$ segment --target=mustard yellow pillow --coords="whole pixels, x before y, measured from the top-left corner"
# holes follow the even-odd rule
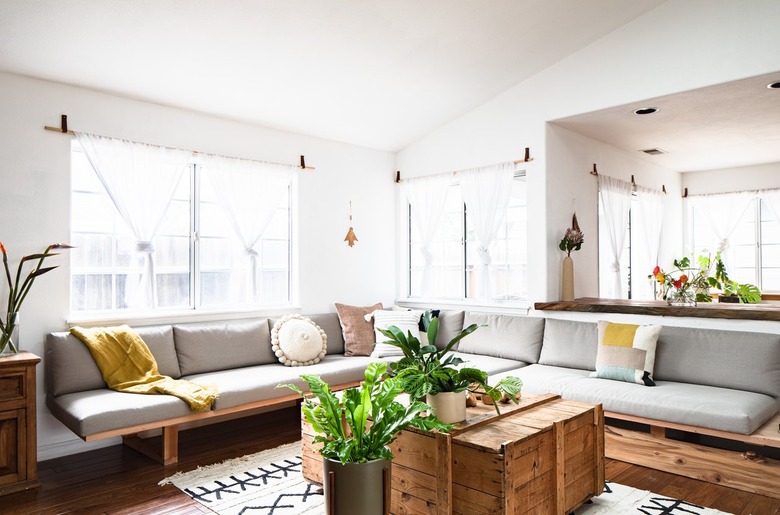
[[[591,373],[590,377],[616,380],[635,383],[647,386],[656,386],[652,377],[654,366],[657,340],[661,330],[661,325],[646,325],[624,324],[602,321],[598,321],[598,338],[599,342],[596,363],[596,371]]]

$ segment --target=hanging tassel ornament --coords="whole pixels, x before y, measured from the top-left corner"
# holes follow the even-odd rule
[[[351,227],[352,221],[352,205],[350,200],[350,209],[349,214],[350,226],[347,234],[344,241],[346,241],[350,247],[353,247],[355,243],[358,239],[355,234],[352,225]]]

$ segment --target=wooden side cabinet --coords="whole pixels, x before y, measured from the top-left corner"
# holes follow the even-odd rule
[[[16,492],[40,486],[37,476],[37,435],[36,412],[36,366],[40,361],[39,357],[31,353],[23,351],[15,355],[0,358],[0,495]]]

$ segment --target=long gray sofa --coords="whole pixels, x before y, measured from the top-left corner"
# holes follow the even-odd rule
[[[682,426],[737,435],[750,435],[780,411],[780,335],[664,326],[658,341],[655,368],[656,387],[587,377],[595,368],[598,341],[595,323],[533,317],[441,311],[438,345],[442,346],[466,326],[474,322],[484,326],[460,342],[455,352],[471,366],[481,368],[496,378],[506,373],[523,378],[525,393],[556,393],[567,399],[602,404],[606,414],[619,417],[648,419],[666,427]],[[85,441],[122,435],[130,445],[132,435],[148,429],[161,428],[169,432],[162,459],[168,464],[177,460],[175,432],[179,424],[200,418],[295,402],[289,391],[275,388],[276,384],[292,382],[304,387],[300,374],[316,374],[332,385],[349,386],[362,378],[370,357],[345,356],[344,340],[336,313],[309,316],[326,332],[328,353],[320,363],[306,367],[286,367],[279,363],[271,350],[270,329],[274,321],[262,319],[135,328],[153,352],[162,374],[217,385],[220,393],[211,413],[193,414],[184,402],[172,396],[118,393],[107,388],[86,346],[67,332],[53,333],[47,336],[45,356],[46,403],[52,414]]]

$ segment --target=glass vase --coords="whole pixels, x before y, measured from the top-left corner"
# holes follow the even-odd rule
[[[691,290],[672,289],[668,293],[666,298],[668,306],[683,307],[696,307],[696,299],[695,292]]]
[[[4,327],[0,332],[0,357],[17,354],[19,352],[18,339],[19,316],[18,312],[12,312],[8,318]]]

